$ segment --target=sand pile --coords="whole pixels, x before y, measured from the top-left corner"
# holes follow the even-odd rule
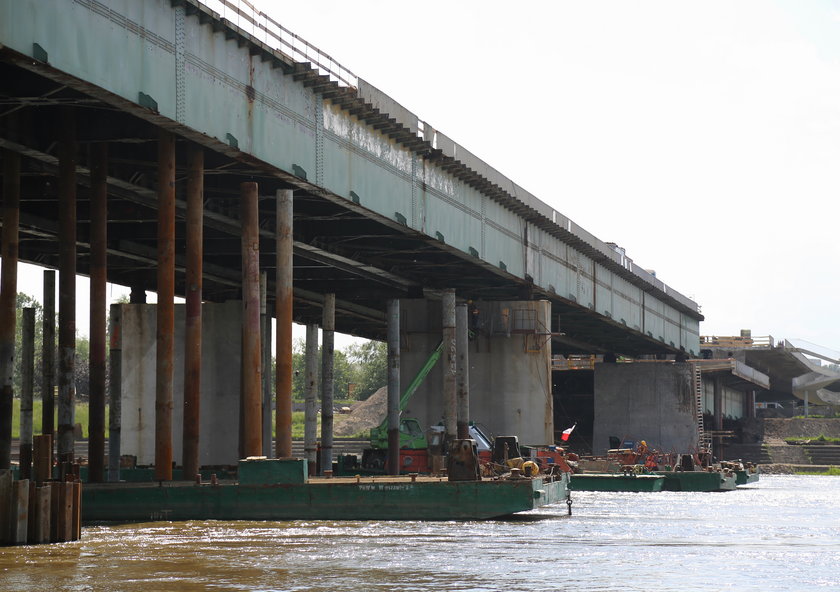
[[[387,412],[387,387],[382,387],[367,399],[353,404],[350,413],[343,417],[339,424],[337,420],[334,430],[335,437],[347,437],[370,429],[379,425],[385,417]]]

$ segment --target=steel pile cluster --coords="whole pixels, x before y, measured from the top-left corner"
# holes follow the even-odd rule
[[[0,545],[40,544],[73,541],[81,539],[81,512],[82,484],[79,478],[79,466],[64,462],[60,470],[61,479],[52,480],[52,437],[48,434],[34,437],[34,462],[32,478],[15,480],[12,470],[0,470]]]

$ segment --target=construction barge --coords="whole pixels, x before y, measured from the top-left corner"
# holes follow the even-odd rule
[[[460,481],[437,477],[413,475],[404,476],[311,478],[307,476],[307,462],[301,459],[248,459],[239,462],[238,482],[190,482],[186,481],[86,484],[82,502],[82,522],[87,523],[107,521],[250,520],[484,520],[497,518],[568,500],[569,478],[567,473],[529,477],[513,475],[501,478]]]

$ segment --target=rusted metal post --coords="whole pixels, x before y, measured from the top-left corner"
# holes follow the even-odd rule
[[[2,269],[0,269],[0,469],[10,469],[11,463],[14,358],[16,322],[17,271],[19,243],[20,189],[20,159],[17,154],[8,150],[3,150],[3,177],[2,236],[0,248],[0,257],[2,257]]]
[[[315,474],[317,458],[317,405],[316,396],[318,348],[318,326],[314,324],[307,324],[306,329],[305,358],[305,412],[304,435],[304,449],[305,457],[308,463],[308,470],[310,476]]]
[[[120,478],[121,432],[121,304],[114,304],[110,306],[109,354],[109,447],[108,482],[118,482]]]
[[[42,346],[42,381],[41,386],[42,408],[42,434],[54,434],[55,430],[55,331],[55,297],[56,275],[54,270],[45,270],[43,274],[44,281],[43,292]]]
[[[448,289],[443,292],[442,305],[442,337],[444,345],[443,354],[443,382],[444,422],[447,441],[457,438],[457,362],[455,324],[455,289]]]
[[[387,474],[392,475],[399,475],[400,467],[399,452],[400,448],[399,433],[401,388],[400,379],[400,304],[398,299],[390,299],[387,303],[387,317],[388,321],[387,334],[387,397],[388,439]]]
[[[107,185],[108,147],[106,143],[96,143],[91,148],[91,157],[90,288],[90,325],[89,372],[90,380],[89,403],[89,457],[88,482],[104,482],[105,409],[106,389],[106,320],[107,246]]]
[[[157,311],[156,390],[155,415],[155,481],[168,481],[172,479],[173,354],[174,340],[174,264],[175,220],[175,138],[170,132],[160,131],[158,147],[158,234]]]
[[[328,293],[324,295],[322,342],[321,353],[322,368],[321,383],[321,471],[332,471],[333,428],[334,414],[333,410],[334,392],[334,350],[335,328],[335,293]]]
[[[242,263],[243,318],[242,325],[242,364],[243,378],[242,382],[243,418],[243,449],[245,457],[262,455],[261,392],[262,388],[261,369],[262,364],[260,330],[259,214],[258,199],[258,184],[253,182],[243,182],[241,187]]]
[[[19,463],[20,479],[31,479],[32,475],[33,431],[33,411],[35,324],[35,308],[27,307],[22,310],[21,367],[21,397]]]
[[[76,262],[77,258],[76,239],[77,233],[76,190],[76,167],[75,114],[70,110],[64,110],[62,138],[59,144],[59,177],[58,181],[59,203],[59,301],[58,328],[58,410],[57,443],[59,462],[72,461],[74,454],[75,379],[76,295]]]
[[[292,380],[293,376],[292,355],[293,262],[293,190],[278,190],[276,196],[276,255],[275,312],[277,332],[276,337],[276,367],[275,386],[276,398],[275,457],[286,458],[292,456],[292,437],[291,433],[292,415]]]
[[[469,338],[468,319],[469,315],[467,304],[458,304],[456,308],[456,328],[457,370],[457,439],[470,439],[469,428]]]
[[[184,480],[191,479],[200,471],[200,403],[201,381],[202,330],[203,250],[203,211],[204,153],[202,147],[192,144],[188,147],[187,160],[186,213],[186,278],[184,380],[182,463]]]
[[[272,451],[272,437],[271,372],[271,323],[267,311],[267,288],[268,276],[264,270],[260,275],[260,319],[262,380],[261,384],[262,396],[262,409],[261,413],[262,429],[262,455],[270,458]]]

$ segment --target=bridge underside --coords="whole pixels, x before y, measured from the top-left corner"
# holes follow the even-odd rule
[[[390,298],[417,298],[444,288],[455,288],[459,298],[476,300],[551,299],[555,353],[613,352],[630,355],[676,353],[676,348],[628,329],[586,308],[557,297],[484,262],[343,199],[214,139],[192,131],[141,107],[9,49],[0,49],[0,147],[22,155],[20,261],[58,268],[58,198],[57,193],[58,143],[67,120],[75,120],[78,149],[78,272],[87,275],[89,270],[90,205],[88,196],[90,147],[95,142],[107,142],[109,159],[108,240],[108,282],[155,291],[157,260],[157,139],[161,127],[177,133],[176,294],[184,295],[183,253],[185,248],[185,154],[188,141],[205,146],[204,299],[217,302],[241,297],[241,240],[239,224],[239,184],[246,180],[260,183],[261,269],[268,272],[270,299],[273,292],[275,257],[274,194],[279,189],[294,189],[294,318],[299,323],[321,322],[323,293],[334,292],[337,298],[336,329],[341,332],[383,340],[386,334],[385,301]]]

